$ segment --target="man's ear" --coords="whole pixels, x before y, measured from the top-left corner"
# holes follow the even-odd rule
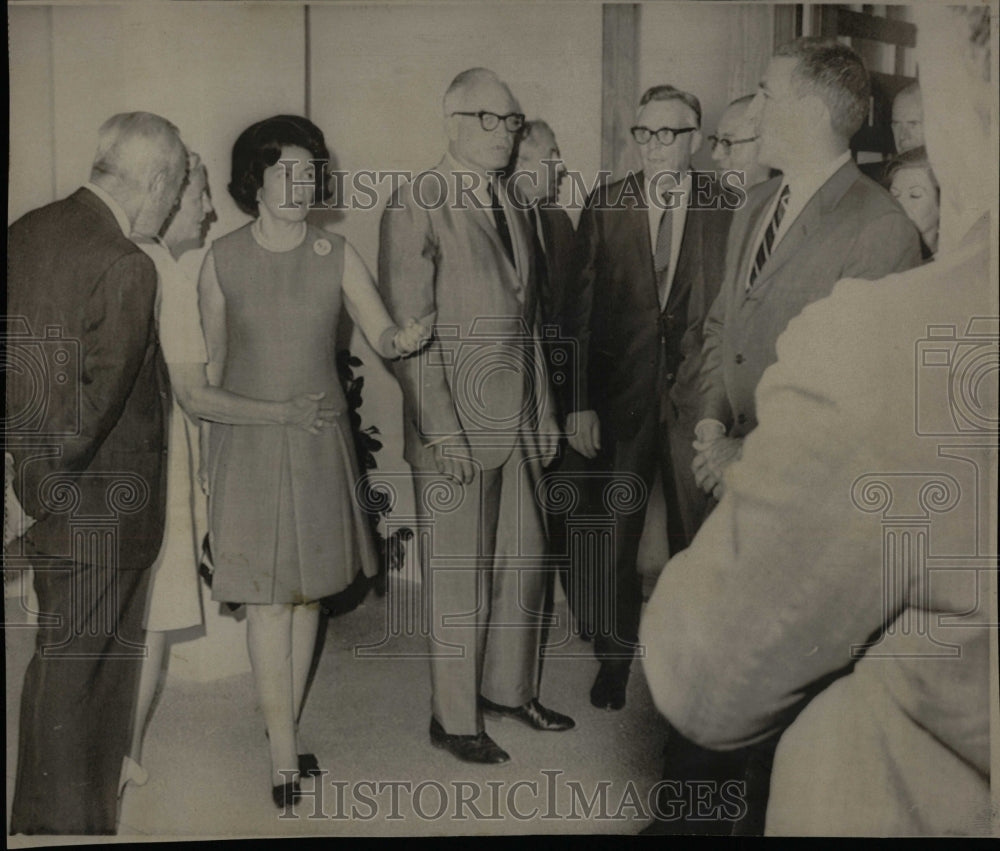
[[[454,142],[457,140],[459,131],[459,117],[452,115],[445,118],[445,131],[449,142]]]
[[[831,117],[828,107],[818,95],[809,94],[799,100],[798,107],[804,119],[805,126],[814,127],[832,127]]]
[[[690,152],[692,156],[700,149],[703,143],[703,137],[700,130],[696,130],[691,135],[692,135]]]

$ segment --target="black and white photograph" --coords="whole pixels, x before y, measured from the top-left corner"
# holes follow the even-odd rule
[[[1000,835],[1000,666],[997,559],[1000,348],[998,3],[821,4],[683,0],[604,2],[597,0],[10,0],[7,236],[3,355],[6,840],[11,849],[100,842],[458,836],[987,837]]]

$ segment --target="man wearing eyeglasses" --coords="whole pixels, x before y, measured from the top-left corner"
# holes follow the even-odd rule
[[[577,397],[570,402],[566,433],[573,448],[592,462],[595,490],[630,490],[634,500],[614,511],[614,557],[582,568],[594,572],[580,582],[593,597],[589,604],[599,615],[593,648],[601,664],[590,694],[592,705],[616,711],[625,705],[628,677],[636,646],[642,590],[636,563],[650,489],[660,474],[668,515],[652,521],[666,525],[671,553],[684,549],[696,529],[701,506],[705,503],[690,473],[691,451],[689,433],[694,423],[699,347],[690,347],[689,330],[700,324],[710,304],[711,280],[720,280],[729,212],[718,208],[709,176],[690,172],[691,158],[701,144],[699,99],[672,86],[656,86],[643,95],[632,132],[644,170],[594,192],[588,200],[578,229],[577,252],[581,267],[575,292],[565,299],[564,334],[578,341]],[[596,512],[607,512],[601,493],[590,494]]]
[[[742,185],[745,190],[770,178],[770,169],[758,162],[759,140],[754,123],[748,119],[747,110],[755,95],[747,95],[731,102],[719,120],[717,134],[708,137],[712,152],[713,159],[721,170],[742,173]]]
[[[559,435],[539,341],[537,241],[523,205],[501,179],[525,119],[508,87],[491,71],[476,67],[459,74],[447,90],[443,102],[448,151],[440,163],[394,192],[381,221],[379,279],[385,303],[393,317],[415,315],[434,326],[435,341],[420,354],[392,363],[404,398],[404,456],[413,469],[418,517],[426,535],[423,553],[423,593],[429,596],[432,694],[431,743],[466,762],[503,763],[510,757],[484,730],[483,711],[517,720],[537,730],[558,731],[574,727],[573,721],[538,702],[538,660],[545,587],[545,535],[538,503],[532,498],[543,465],[554,457]]]

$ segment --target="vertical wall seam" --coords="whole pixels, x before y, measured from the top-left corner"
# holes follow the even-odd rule
[[[311,41],[310,18],[310,6],[306,4],[303,7],[304,15],[304,115],[311,120]]]

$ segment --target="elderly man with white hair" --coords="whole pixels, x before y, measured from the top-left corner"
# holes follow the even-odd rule
[[[14,488],[34,522],[15,547],[31,566],[41,614],[36,649],[25,676],[20,715],[18,765],[11,821],[11,834],[113,834],[116,829],[118,779],[127,747],[143,650],[142,622],[148,575],[163,537],[165,468],[164,426],[170,403],[169,384],[153,321],[157,279],[153,262],[129,239],[133,232],[156,234],[174,207],[186,175],[187,155],[175,126],[157,115],[138,112],[115,115],[102,125],[89,183],[67,198],[26,214],[10,227],[8,237],[8,352],[14,363],[46,359],[42,378],[28,370],[8,370],[6,443],[14,464]]]
[[[996,496],[997,300],[990,270],[996,164],[993,142],[989,7],[958,9],[927,3],[916,8],[928,151],[942,189],[941,242],[935,262],[878,281],[845,280],[791,321],[777,343],[777,360],[757,385],[758,425],[727,474],[725,495],[691,546],[665,567],[642,622],[646,674],[656,705],[683,733],[705,747],[725,751],[760,742],[784,731],[775,755],[764,831],[773,835],[981,835],[997,831],[990,797],[991,643],[995,637]]]

